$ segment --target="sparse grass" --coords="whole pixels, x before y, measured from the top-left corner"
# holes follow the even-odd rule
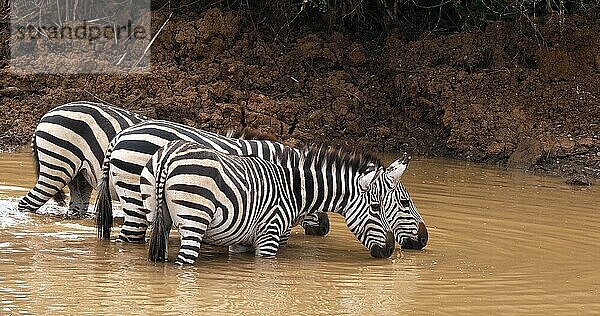
[[[565,15],[575,13],[584,13],[591,8],[600,6],[600,0],[303,0],[302,9],[315,8],[322,12],[333,11],[339,19],[347,20],[351,23],[380,23],[387,28],[408,24],[429,31],[453,32],[474,29],[479,29],[493,21],[506,21],[524,18],[533,22],[537,17],[552,15],[558,16],[560,20],[564,20]]]
[[[512,21],[521,19],[534,26],[537,18],[549,16],[557,17],[562,22],[567,14],[584,13],[593,8],[600,7],[600,0],[286,0],[282,1],[276,0],[189,0],[180,2],[179,7],[194,8],[207,8],[217,6],[232,9],[236,7],[247,9],[273,10],[278,12],[267,12],[266,14],[285,16],[289,23],[296,22],[299,14],[310,17],[325,15],[339,23],[360,28],[364,27],[388,29],[399,27],[405,30],[445,33],[482,29],[490,23],[497,21]],[[110,17],[99,17],[93,6],[79,1],[59,0],[44,0],[33,2],[19,0],[19,14],[24,15],[29,12],[37,10],[52,15],[59,24],[67,20],[72,19],[96,17],[110,20]],[[9,0],[0,0],[0,21],[8,21]],[[172,9],[171,0],[153,0],[152,8],[161,8],[167,6]],[[111,3],[115,5],[126,6],[131,0],[122,0]]]

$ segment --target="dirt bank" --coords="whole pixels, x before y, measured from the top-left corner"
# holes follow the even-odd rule
[[[5,68],[0,71],[0,144],[6,151],[27,143],[38,119],[53,106],[76,100],[101,100],[146,114],[212,130],[249,126],[271,132],[292,145],[320,142],[343,144],[382,151],[408,150],[420,154],[498,163],[561,174],[585,182],[600,175],[600,11],[591,11],[585,16],[569,16],[563,24],[551,17],[536,22],[537,28],[517,23],[494,23],[482,31],[450,35],[413,35],[394,29],[388,35],[354,32],[313,21],[308,27],[276,28],[248,13],[215,8],[205,11],[176,12],[154,43],[152,51],[153,72],[148,75],[14,75]],[[152,18],[155,32],[167,17],[168,12],[156,12]],[[2,45],[0,66],[7,66],[7,47]],[[6,31],[0,36],[4,44]]]

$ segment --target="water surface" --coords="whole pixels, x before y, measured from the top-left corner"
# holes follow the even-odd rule
[[[324,315],[341,314],[364,315],[426,314],[447,315],[591,315],[600,313],[600,194],[598,187],[584,188],[566,186],[561,179],[539,176],[487,166],[432,159],[414,159],[402,179],[429,227],[429,244],[423,251],[397,250],[390,259],[374,259],[349,232],[340,216],[331,214],[332,232],[326,237],[304,236],[300,228],[294,230],[287,248],[281,251],[276,259],[263,259],[243,254],[230,254],[223,248],[205,249],[196,265],[180,268],[168,263],[151,263],[146,260],[146,245],[124,244],[97,240],[92,219],[74,220],[61,218],[66,209],[53,204],[43,208],[40,214],[24,214],[15,210],[18,197],[25,194],[35,181],[29,154],[0,154],[0,314],[112,314],[250,314],[273,315],[289,314]],[[175,257],[178,240],[173,232],[171,240],[171,258]]]

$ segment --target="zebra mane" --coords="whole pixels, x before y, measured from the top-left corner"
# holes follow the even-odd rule
[[[336,165],[338,169],[341,167],[346,167],[359,173],[363,173],[370,169],[382,166],[380,158],[371,153],[356,150],[342,147],[328,147],[311,145],[304,148],[301,152],[305,163],[308,163],[318,167],[325,165]]]
[[[226,132],[226,137],[234,138],[244,140],[261,140],[278,141],[277,137],[273,134],[264,132],[249,127],[245,127],[239,131],[230,130]]]

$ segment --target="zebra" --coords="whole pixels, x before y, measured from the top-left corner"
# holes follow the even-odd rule
[[[428,231],[424,222],[419,212],[407,191],[400,181],[401,177],[410,163],[411,157],[405,153],[402,158],[395,161],[386,169],[380,166],[377,172],[380,176],[373,182],[369,191],[371,195],[371,206],[377,209],[383,209],[384,218],[389,221],[387,223],[394,235],[395,241],[405,249],[422,249],[428,244]],[[406,232],[407,229],[416,231],[417,239],[412,235],[414,232]],[[414,224],[415,219],[418,224],[415,228]]]
[[[139,178],[143,168],[152,155],[161,147],[170,141],[177,140],[184,140],[193,141],[224,153],[239,155],[254,155],[267,160],[272,160],[279,153],[286,149],[297,151],[277,142],[262,140],[249,140],[229,138],[218,134],[194,128],[178,123],[162,120],[149,120],[128,128],[116,135],[107,150],[102,169],[102,176],[98,189],[99,193],[96,202],[98,237],[109,240],[113,217],[112,213],[111,188],[123,207],[124,221],[116,241],[141,243],[145,242],[145,235],[148,224],[145,213],[140,210],[143,205],[139,185]],[[327,215],[321,212],[315,212],[305,218],[302,224],[307,234],[320,235],[326,235],[329,229],[329,221]]]
[[[119,132],[138,123],[148,120],[148,117],[106,104],[86,101],[78,101],[61,105],[51,110],[42,117],[33,134],[31,142],[37,181],[33,188],[19,201],[17,208],[21,211],[35,212],[50,199],[54,197],[60,204],[64,204],[65,199],[63,191],[65,186],[69,188],[70,198],[67,216],[78,217],[84,217],[88,208],[92,190],[96,187],[101,175],[103,158],[110,142],[115,136]],[[321,213],[310,225],[305,226],[306,234],[323,235],[328,232],[329,224],[327,216]],[[249,138],[261,138],[267,136],[259,134],[252,130],[246,129],[239,134],[232,133],[232,137]]]
[[[84,216],[88,207],[92,190],[97,185],[105,152],[112,138],[119,132],[124,129],[147,119],[147,117],[105,104],[83,101],[78,101],[65,104],[52,109],[42,117],[32,136],[32,149],[37,181],[33,188],[19,201],[17,208],[21,211],[35,212],[50,199],[54,197],[60,204],[64,204],[64,187],[68,186],[70,193],[69,211],[67,215],[72,214],[77,217]]]
[[[143,204],[139,184],[139,177],[145,164],[159,148],[170,141],[179,139],[193,141],[224,153],[239,155],[254,155],[272,162],[286,147],[282,144],[265,141],[248,141],[236,139],[229,139],[201,130],[197,130],[172,122],[155,120],[142,123],[123,131],[117,135],[107,150],[97,203],[97,225],[100,238],[109,239],[112,225],[112,209],[110,197],[110,188],[113,187],[124,208],[125,220],[117,240],[143,242],[148,224],[145,214],[142,210]],[[339,177],[336,165],[332,163],[324,166],[319,173],[306,178],[303,185],[308,191],[303,199],[304,208],[309,210],[302,223],[320,218],[316,215],[315,210],[335,211],[339,204],[342,191],[335,190],[343,184],[330,183]],[[420,249],[425,246],[427,238],[413,242],[399,234],[396,241],[406,248]],[[409,200],[397,201],[409,205],[415,214],[419,214],[407,193],[403,193]],[[423,222],[418,231],[420,236],[426,236],[427,231]],[[300,151],[294,150],[294,154],[299,155]],[[380,161],[373,157],[372,161]]]
[[[181,245],[175,263],[179,265],[195,263],[202,243],[221,246],[240,245],[254,247],[256,256],[274,257],[287,240],[291,226],[309,211],[304,202],[308,191],[302,190],[305,180],[322,172],[324,166],[331,165],[337,168],[339,177],[330,184],[341,184],[340,191],[345,191],[337,203],[346,204],[335,209],[345,217],[348,227],[370,251],[373,257],[387,258],[393,253],[395,241],[381,209],[389,206],[380,198],[388,196],[380,190],[385,186],[372,184],[379,174],[372,170],[376,165],[367,158],[357,154],[314,147],[303,150],[299,154],[287,148],[277,154],[277,161],[273,162],[254,156],[234,156],[221,153],[194,142],[179,140],[170,142],[157,151],[146,164],[140,176],[140,186],[145,212],[153,225],[150,238],[148,258],[152,261],[164,260],[168,258],[167,244],[169,232],[173,223],[177,228],[181,237]],[[406,212],[402,217],[405,236],[417,239],[418,219],[413,217],[413,226],[409,225],[411,212]],[[351,188],[356,183],[358,191]]]

